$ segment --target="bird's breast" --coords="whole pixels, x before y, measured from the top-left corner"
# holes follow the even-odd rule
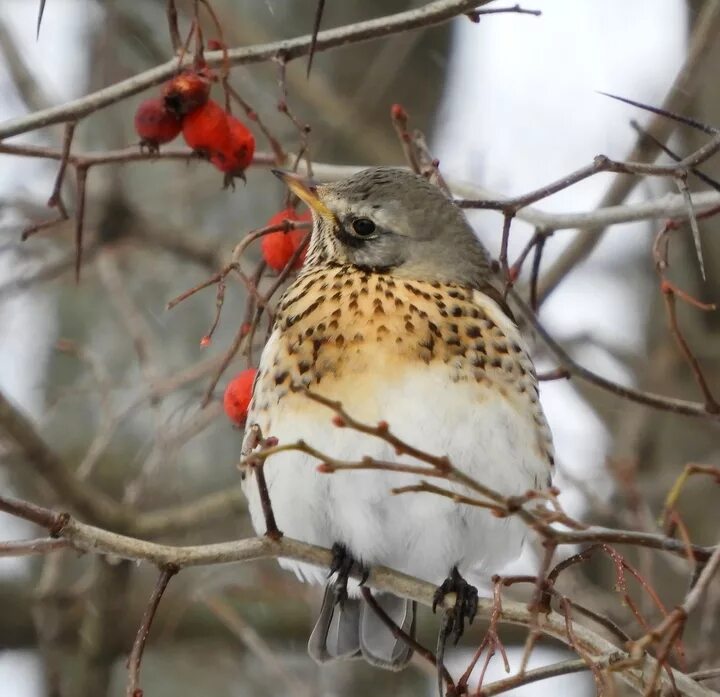
[[[309,270],[299,276],[279,302],[274,330],[261,359],[251,413],[269,415],[282,404],[286,413],[290,402],[300,409],[314,409],[305,397],[292,394],[291,385],[299,385],[338,401],[358,417],[373,419],[378,410],[377,399],[379,385],[404,383],[411,393],[414,375],[436,376],[438,392],[451,383],[468,383],[474,387],[469,392],[477,404],[492,398],[502,398],[520,412],[537,415],[537,424],[541,431],[547,430],[540,407],[533,367],[514,324],[492,300],[470,288],[448,284],[408,280],[381,273],[364,272],[351,265]]]

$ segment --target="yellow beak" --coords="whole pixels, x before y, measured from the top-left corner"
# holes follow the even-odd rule
[[[271,169],[272,173],[285,183],[292,192],[320,216],[329,220],[335,220],[335,216],[332,212],[321,200],[318,196],[314,187],[308,180],[304,179],[295,173],[276,169]]]

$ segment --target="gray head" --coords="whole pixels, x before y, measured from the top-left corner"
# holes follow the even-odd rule
[[[280,175],[295,193],[309,205],[313,213],[314,226],[306,266],[325,264],[351,264],[365,269],[386,272],[400,277],[480,286],[490,275],[490,258],[484,246],[478,241],[460,209],[439,189],[420,176],[408,171],[394,168],[379,167],[367,169],[335,183],[308,186],[292,175]]]

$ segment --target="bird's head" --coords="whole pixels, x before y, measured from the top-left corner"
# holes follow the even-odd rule
[[[292,173],[275,172],[301,200],[309,206],[313,215],[313,231],[306,263],[308,267],[326,264],[350,264],[366,270],[388,273],[403,278],[478,286],[490,276],[490,258],[485,248],[475,236],[463,213],[442,191],[422,177],[406,170],[386,167],[378,167],[363,170],[343,180],[326,184],[313,184]]]

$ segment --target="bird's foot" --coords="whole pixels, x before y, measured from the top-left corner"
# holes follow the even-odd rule
[[[438,605],[443,603],[446,596],[452,593],[456,595],[454,608],[444,609],[443,628],[440,632],[445,634],[445,639],[452,636],[456,645],[464,631],[466,619],[471,625],[477,611],[478,603],[478,592],[476,588],[465,581],[455,566],[450,575],[437,589],[434,595],[432,608],[434,613]]]
[[[356,560],[343,544],[339,543],[335,543],[332,547],[333,558],[330,567],[328,577],[336,573],[336,578],[333,584],[336,604],[343,605],[348,596],[347,589],[348,581],[353,571],[358,571],[361,575],[360,585],[366,581],[369,574],[369,570]]]
[[[478,603],[478,592],[476,588],[465,581],[458,571],[454,566],[449,576],[435,591],[432,608],[434,613],[438,605],[441,605],[449,594],[455,594],[455,602],[452,608],[443,608],[443,617],[438,637],[436,657],[438,673],[438,688],[440,697],[443,695],[443,671],[445,650],[448,638],[453,636],[455,646],[464,632],[466,619],[471,625],[477,611]]]

